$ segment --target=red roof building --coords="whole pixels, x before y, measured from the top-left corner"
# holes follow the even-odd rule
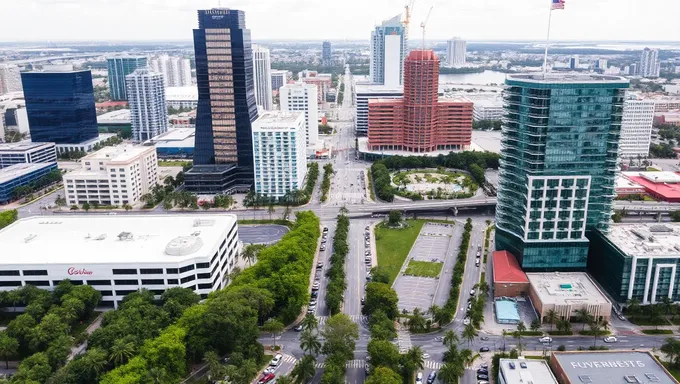
[[[514,297],[528,294],[529,290],[529,281],[526,275],[522,270],[517,260],[514,255],[507,251],[496,251],[492,253],[493,263],[493,273],[494,297]]]
[[[642,186],[646,190],[647,194],[658,200],[675,203],[680,202],[680,174],[666,171],[667,172],[623,172],[624,177]]]
[[[422,153],[440,150],[467,150],[471,142],[473,103],[466,100],[438,99],[439,59],[431,50],[412,50],[404,62],[404,97],[400,99],[368,99],[368,150],[379,151],[392,150]]]

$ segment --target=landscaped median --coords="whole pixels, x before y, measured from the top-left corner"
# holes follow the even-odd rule
[[[394,282],[406,259],[426,220],[404,220],[402,228],[390,228],[386,222],[378,224],[375,228],[375,239],[378,264],[383,271],[388,274],[390,286]]]
[[[413,261],[413,260],[409,262],[409,263],[405,271],[406,275],[418,276],[427,277],[438,278],[444,263],[436,262]]]

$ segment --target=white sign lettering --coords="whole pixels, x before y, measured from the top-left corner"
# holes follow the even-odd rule
[[[633,360],[626,361],[620,360],[622,361],[604,361],[582,362],[570,362],[573,368],[587,369],[594,368],[642,368],[646,366],[643,361],[631,361]]]

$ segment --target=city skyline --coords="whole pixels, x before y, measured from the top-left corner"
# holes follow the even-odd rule
[[[123,0],[115,2],[106,0],[96,3],[79,0],[27,0],[20,2],[4,4],[3,10],[13,15],[0,25],[0,41],[53,41],[114,40],[129,41],[168,40],[190,41],[191,36],[188,32],[195,23],[195,10],[218,7],[217,0],[200,0],[187,4],[179,0]],[[324,31],[322,38],[333,40],[365,40],[366,32],[391,15],[403,12],[403,3],[391,0],[379,0],[369,3],[351,0],[335,5],[325,5],[308,0],[287,1],[285,5],[271,0],[256,2],[237,0],[222,5],[234,9],[241,9],[248,15],[249,25],[255,41],[270,39],[306,39],[310,28]],[[475,2],[432,0],[416,2],[411,20],[410,34],[412,39],[421,39],[421,30],[418,26],[431,6],[436,10],[427,25],[427,39],[445,39],[460,35],[467,40],[493,40],[501,37],[505,40],[541,40],[545,37],[549,4],[548,0],[530,0],[499,3],[488,0]],[[566,11],[553,14],[551,40],[622,41],[666,41],[675,36],[673,15],[680,12],[680,4],[667,2],[662,13],[656,12],[654,8],[633,0],[600,0],[595,2],[583,0],[567,0]],[[618,21],[598,29],[603,14]],[[285,28],[280,24],[293,19],[305,19],[304,23],[286,23]],[[333,15],[337,22],[328,24],[325,15]],[[153,19],[146,17],[150,12],[164,16]],[[270,12],[275,4],[278,12]],[[573,28],[588,25],[592,28]],[[637,28],[628,28],[633,23]]]

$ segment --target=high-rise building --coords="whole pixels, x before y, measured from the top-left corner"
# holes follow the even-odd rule
[[[22,85],[20,69],[17,65],[9,64],[0,64],[0,95],[7,93],[14,92],[18,92],[22,91]]]
[[[168,118],[163,77],[161,73],[153,72],[149,67],[138,69],[134,72],[126,77],[128,101],[130,112],[132,128],[132,140],[139,142],[143,142],[168,131]]]
[[[625,101],[624,105],[620,137],[619,146],[619,156],[622,162],[639,156],[644,157],[648,157],[654,118],[655,106],[656,104],[654,100],[638,100],[630,99]]]
[[[370,99],[402,99],[404,95],[402,87],[393,88],[382,85],[370,84],[365,84],[357,83],[353,93],[354,98],[355,112],[355,120],[356,136],[367,136],[368,132],[368,104]]]
[[[201,193],[218,193],[248,190],[253,183],[252,122],[256,120],[258,115],[254,87],[252,53],[250,31],[246,29],[244,12],[236,9],[213,8],[209,10],[198,10],[198,28],[193,30],[197,80],[199,95],[196,122],[194,166],[186,175],[185,187],[190,191]]]
[[[450,67],[454,67],[464,65],[466,61],[466,41],[458,37],[454,37],[453,39],[447,41],[447,52],[446,50],[447,66]]]
[[[322,64],[328,66],[332,65],[332,54],[331,45],[330,41],[324,41],[322,45]]]
[[[572,69],[576,69],[579,67],[580,63],[579,56],[577,55],[570,57],[569,62],[569,68]]]
[[[187,87],[192,85],[192,80],[190,60],[185,58],[165,55],[161,55],[150,60],[149,64],[153,71],[163,74],[165,87]]]
[[[368,99],[368,149],[375,151],[391,150],[424,153],[439,150],[460,150],[467,149],[471,142],[471,137],[473,114],[473,103],[467,100],[445,99],[438,99],[438,85],[440,61],[432,50],[412,50],[406,60],[404,67],[404,97],[400,99]]]
[[[372,83],[382,84],[392,87],[397,87],[401,85],[403,81],[403,69],[404,63],[407,53],[407,44],[406,29],[404,25],[401,21],[401,14],[385,21],[380,25],[375,27],[371,34],[370,49],[370,65],[369,69],[370,79]]]
[[[504,96],[506,112],[501,140],[501,153],[496,215],[496,249],[508,251],[516,255],[523,269],[536,271],[581,270],[586,268],[589,240],[585,235],[596,229],[607,230],[612,213],[619,144],[625,92],[630,83],[624,78],[598,75],[557,75],[522,74],[507,76]]]
[[[332,74],[313,73],[309,75],[302,78],[302,82],[315,85],[317,88],[317,100],[320,105],[327,100],[326,99],[328,92],[331,88],[332,84]]]
[[[659,53],[659,49],[644,48],[641,54],[640,64],[639,69],[639,75],[646,78],[652,78],[659,77],[660,71]]]
[[[23,72],[21,75],[32,142],[53,142],[57,144],[76,144],[98,138],[98,131],[92,78],[90,70],[63,72]]]
[[[254,84],[256,104],[267,110],[273,110],[271,75],[271,69],[270,52],[268,48],[254,44],[252,50],[253,52]]]
[[[276,91],[278,92],[281,87],[287,83],[288,77],[288,71],[284,70],[279,70],[273,69],[275,70],[271,70],[271,77],[272,91]]]
[[[303,183],[307,172],[305,128],[305,120],[303,112],[293,112],[271,111],[262,114],[253,124],[254,176],[255,192],[268,197],[281,198],[290,191],[303,189]]]
[[[629,67],[629,75],[634,76],[639,74],[638,71],[639,70],[638,65],[637,63],[631,63]]]
[[[139,68],[144,68],[147,64],[147,58],[143,56],[126,56],[122,57],[113,57],[107,59],[108,65],[108,78],[111,100],[120,101],[127,101],[126,84],[126,76],[130,74]]]
[[[314,84],[300,83],[287,84],[280,88],[280,96],[281,110],[285,112],[304,112],[305,120],[305,129],[306,145],[309,146],[316,144],[318,137],[318,111],[317,88]]]

